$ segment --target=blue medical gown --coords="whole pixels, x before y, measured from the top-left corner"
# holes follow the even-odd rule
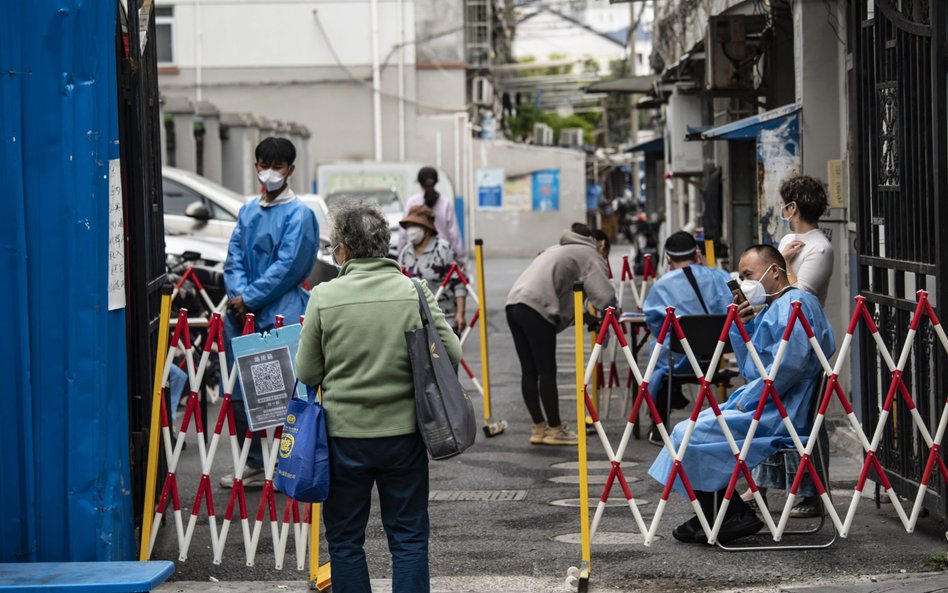
[[[774,383],[775,388],[801,440],[806,443],[812,402],[820,383],[822,367],[808,340],[805,332],[798,322],[793,331]],[[748,332],[765,368],[770,371],[792,310],[792,301],[800,301],[805,315],[825,355],[829,358],[836,350],[832,329],[816,297],[806,292],[793,288],[769,305],[748,324]],[[717,491],[726,487],[736,462],[712,410],[706,407],[698,416],[697,424],[682,462],[683,468],[695,491]],[[742,448],[762,392],[765,385],[736,328],[731,328],[730,337],[742,375],[748,383],[736,390],[720,408],[739,449]],[[746,459],[747,465],[752,468],[790,442],[789,434],[772,399],[768,399]],[[663,449],[650,468],[649,475],[664,485],[672,466],[671,456]],[[688,420],[676,424],[671,436],[676,450],[681,443]],[[680,480],[676,480],[675,490],[685,493]]]
[[[674,305],[676,316],[706,314],[682,268],[663,274],[650,289],[643,305],[643,310],[646,324],[652,336],[650,341],[653,349],[666,315],[666,307]],[[693,264],[689,266],[693,273],[709,314],[725,314],[732,301],[732,296],[727,286],[730,276],[723,270],[698,264]],[[668,356],[671,342],[670,337],[666,337],[661,354],[649,384],[649,393],[655,398],[663,379],[669,372]],[[673,359],[676,371],[687,372],[692,368],[683,354],[674,354]]]
[[[309,293],[300,286],[315,265],[318,246],[318,224],[314,212],[297,198],[264,209],[260,204],[260,199],[256,198],[240,208],[236,227],[229,242],[227,259],[224,268],[224,279],[228,297],[242,295],[245,306],[255,315],[256,331],[265,331],[274,327],[276,314],[283,315],[287,324],[298,323],[308,304]],[[228,362],[233,362],[229,340],[242,334],[243,324],[228,308],[225,318],[225,333]],[[239,395],[239,387],[234,394],[235,400]]]

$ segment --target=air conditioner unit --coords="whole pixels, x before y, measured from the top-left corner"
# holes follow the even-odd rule
[[[710,17],[705,40],[706,56],[706,89],[711,90],[751,90],[754,85],[752,60],[757,49],[755,44],[749,43],[746,37],[747,16],[743,15],[721,15]]]
[[[472,87],[471,94],[473,103],[479,105],[493,105],[493,88],[489,78],[482,76],[474,76],[471,81]]]
[[[549,146],[553,144],[553,130],[549,125],[542,123],[538,123],[534,125],[533,132],[533,141],[535,145],[540,145]]]
[[[576,127],[564,128],[560,130],[558,146],[571,147],[580,147],[584,145],[584,132],[582,128]]]
[[[702,124],[702,104],[699,96],[682,94],[676,90],[669,98],[666,110],[665,141],[665,158],[666,170],[674,174],[700,173],[703,169],[703,150],[701,141],[686,141],[687,126],[698,126]]]

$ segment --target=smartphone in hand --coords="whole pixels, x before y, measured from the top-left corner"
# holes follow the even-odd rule
[[[740,284],[736,279],[732,279],[727,282],[728,288],[737,299],[736,302],[738,305],[742,304],[747,301],[746,297],[740,288]]]

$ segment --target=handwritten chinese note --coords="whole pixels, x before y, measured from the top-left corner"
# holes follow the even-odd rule
[[[108,310],[114,310],[126,307],[125,286],[125,258],[123,201],[120,162],[117,158],[109,161],[109,171],[108,178],[109,184],[108,217]]]

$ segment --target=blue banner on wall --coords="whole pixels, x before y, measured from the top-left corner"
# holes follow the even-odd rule
[[[559,177],[560,171],[557,169],[548,169],[546,170],[540,170],[533,173],[533,189],[532,193],[533,203],[533,211],[559,211]]]
[[[475,176],[476,180],[477,194],[477,209],[501,209],[503,206],[503,186],[505,177],[503,169],[478,169]]]

